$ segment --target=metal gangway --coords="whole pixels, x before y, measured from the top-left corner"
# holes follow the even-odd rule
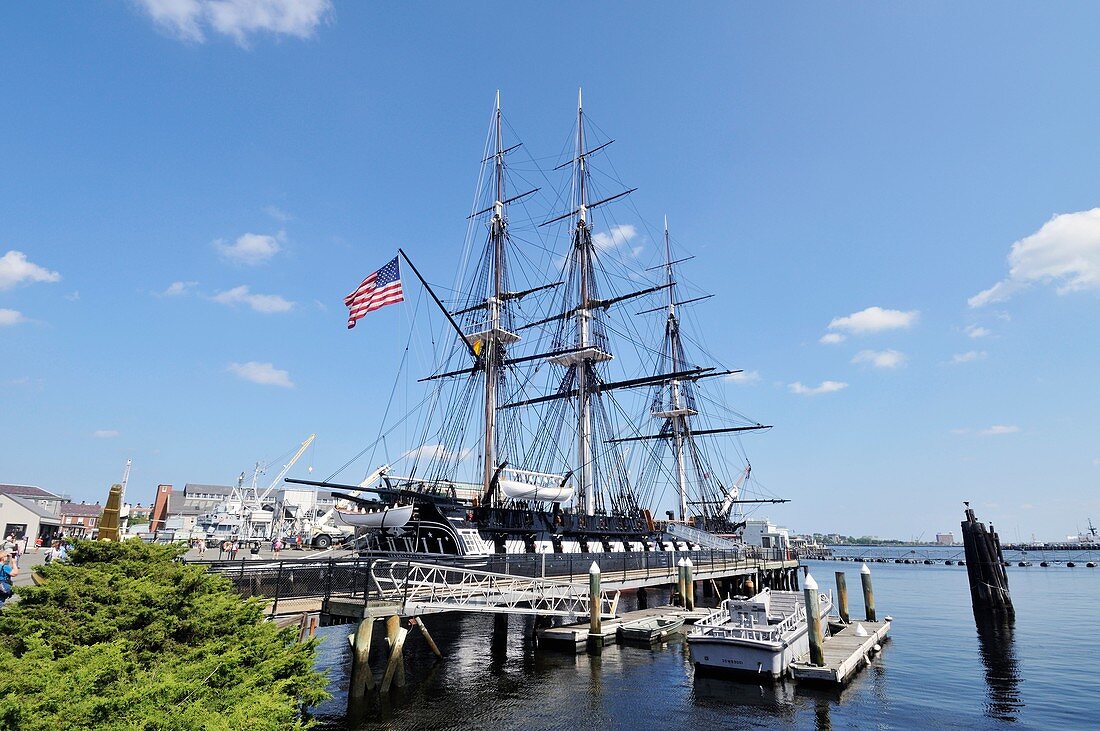
[[[682,523],[668,522],[665,528],[666,532],[691,543],[711,549],[735,551],[739,551],[744,547],[737,543],[702,530],[697,529]]]
[[[551,579],[502,574],[466,568],[408,561],[375,560],[370,567],[373,589],[378,593],[378,601],[402,605],[404,615],[412,615],[451,611],[460,611],[569,617],[588,616],[596,608],[603,618],[615,617],[620,592],[601,592],[598,598],[598,607],[593,609],[587,586]]]

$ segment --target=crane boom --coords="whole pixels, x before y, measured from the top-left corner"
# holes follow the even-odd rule
[[[718,512],[719,515],[725,516],[739,496],[740,490],[745,481],[751,472],[751,464],[748,464],[739,477],[729,489],[725,498]]]
[[[258,498],[261,504],[278,485],[289,470],[295,464],[314,441],[316,434],[311,434],[300,446],[298,450],[295,454],[281,470],[276,477],[266,489]]]
[[[125,493],[132,465],[132,459],[127,458],[121,483],[120,506],[125,503]]]

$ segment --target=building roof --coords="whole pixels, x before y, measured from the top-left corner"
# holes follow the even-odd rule
[[[7,498],[39,517],[41,523],[56,525],[60,524],[59,518],[47,509],[43,508],[36,502],[32,499],[16,495],[8,494]]]
[[[60,496],[42,489],[36,486],[11,484],[4,484],[0,483],[0,494],[26,497],[32,499],[54,499],[61,500]]]
[[[60,514],[63,516],[73,516],[96,517],[100,516],[103,511],[103,506],[98,504],[93,504],[65,502],[60,505]]]
[[[184,487],[184,495],[200,494],[221,495],[228,496],[233,490],[232,486],[202,484],[192,483],[187,483]]]

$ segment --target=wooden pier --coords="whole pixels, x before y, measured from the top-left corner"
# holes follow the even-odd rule
[[[850,624],[830,624],[831,634],[823,639],[824,666],[811,664],[808,653],[791,664],[789,670],[792,677],[797,681],[837,685],[844,685],[861,669],[867,665],[887,638],[892,623],[888,620],[883,622],[855,621]],[[864,637],[856,633],[860,625],[868,633]]]

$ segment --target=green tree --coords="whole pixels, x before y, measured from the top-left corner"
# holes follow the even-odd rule
[[[194,729],[268,731],[309,728],[311,722],[301,716],[300,709],[325,699],[325,676],[313,670],[315,643],[298,643],[296,632],[262,621],[262,600],[243,600],[231,591],[228,580],[176,560],[183,549],[131,540],[120,543],[77,542],[67,563],[54,562],[42,569],[43,585],[18,588],[20,600],[0,611],[0,729],[127,729],[189,731]]]

